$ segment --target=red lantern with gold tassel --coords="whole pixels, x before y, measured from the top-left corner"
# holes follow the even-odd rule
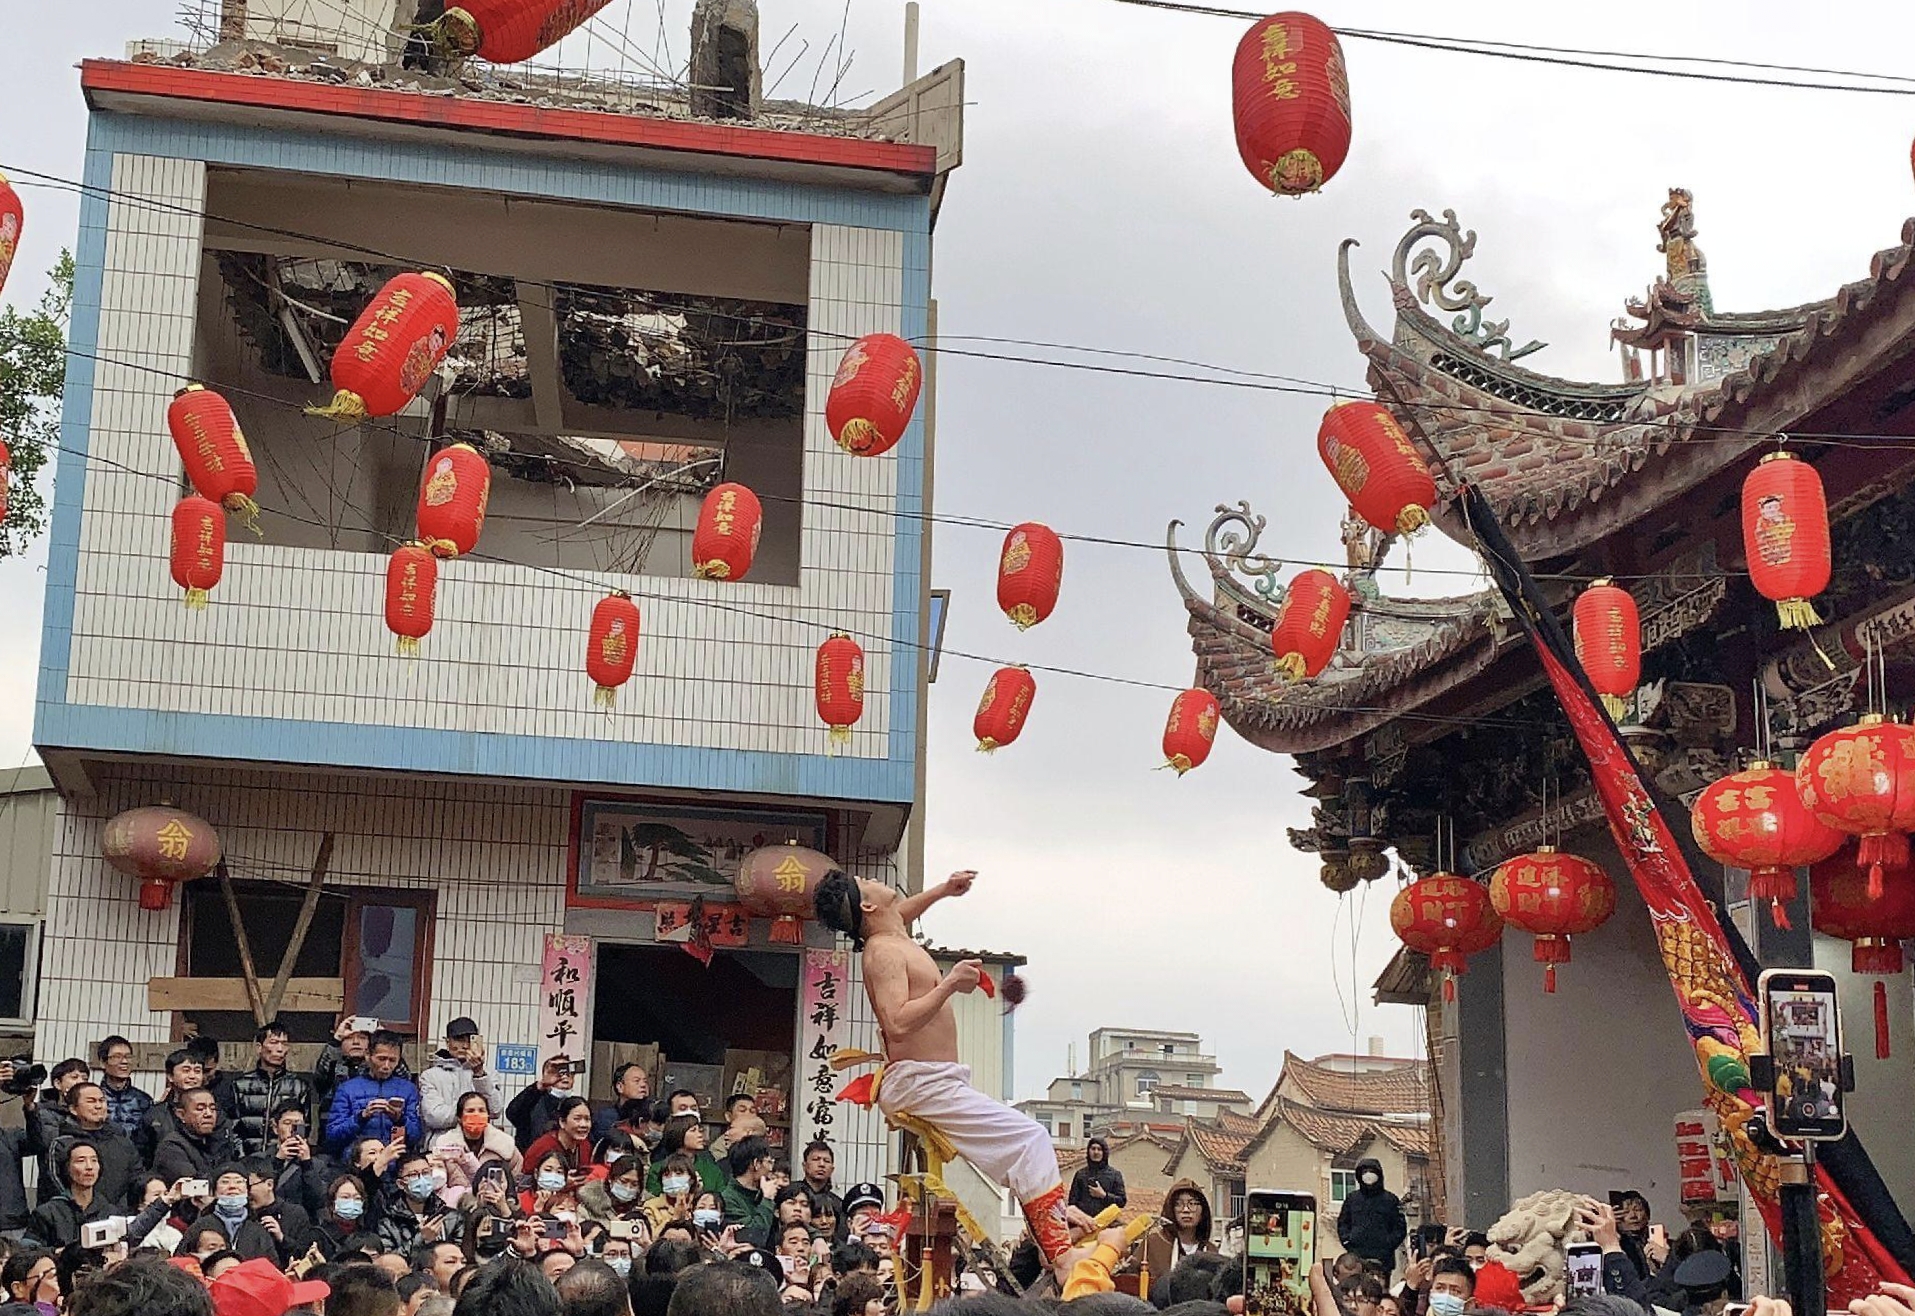
[[[1759,760],[1745,770],[1721,778],[1703,789],[1691,811],[1692,830],[1699,846],[1712,860],[1750,872],[1750,898],[1768,902],[1775,927],[1789,927],[1786,906],[1798,894],[1795,869],[1824,860],[1843,846],[1845,834],[1818,818],[1800,799],[1794,774]]]
[[[1869,872],[1868,890],[1872,898],[1882,893],[1884,868],[1908,868],[1910,860],[1909,830],[1915,829],[1915,729],[1889,721],[1879,714],[1866,714],[1852,727],[1830,731],[1814,742],[1798,761],[1794,779],[1802,802],[1824,823],[1844,833],[1859,836],[1857,864]]]
[[[166,909],[171,901],[171,885],[199,879],[214,869],[221,857],[221,844],[212,826],[196,816],[170,806],[136,808],[119,813],[105,823],[101,835],[101,851],[109,866],[140,879],[139,907],[154,913]]]
[[[863,336],[846,349],[827,396],[826,413],[828,429],[841,448],[855,456],[878,456],[888,451],[902,439],[914,413],[922,385],[922,369],[916,351],[904,340],[894,335],[882,333]]]
[[[491,470],[485,458],[471,445],[458,443],[431,455],[421,483],[416,515],[419,536],[436,556],[450,558],[468,554],[475,548],[481,534],[489,500]]]
[[[839,867],[828,855],[794,844],[762,846],[745,856],[734,879],[734,890],[740,904],[750,915],[774,918],[769,940],[774,944],[801,945],[803,941],[803,921],[814,911],[816,887]]]
[[[323,408],[308,408],[308,414],[354,421],[397,414],[411,403],[441,363],[458,334],[459,313],[451,283],[436,273],[403,273],[386,282],[345,334],[331,361],[331,376],[336,392],[332,402]]]
[[[1237,47],[1232,68],[1234,133],[1243,163],[1260,183],[1279,195],[1297,196],[1316,191],[1338,172],[1347,155],[1351,139],[1349,87],[1345,61],[1338,39],[1329,27],[1311,15],[1289,11],[1267,17],[1250,28]]]
[[[208,594],[222,578],[226,539],[224,513],[217,503],[196,495],[189,495],[176,505],[171,517],[170,565],[173,581],[185,591],[184,603],[190,609],[204,609]]]
[[[614,706],[617,690],[631,678],[635,667],[641,624],[640,610],[628,594],[622,591],[613,591],[595,605],[589,628],[586,661],[586,672],[595,685],[594,702],[609,709]]]
[[[1375,528],[1389,534],[1413,535],[1425,527],[1438,493],[1430,470],[1390,411],[1369,400],[1340,403],[1326,412],[1318,432],[1319,455],[1356,513]]]
[[[739,581],[749,572],[759,544],[763,521],[762,507],[756,495],[743,484],[725,483],[713,488],[705,497],[692,539],[693,574],[698,578]]]
[[[386,581],[385,617],[388,628],[397,637],[397,652],[409,657],[418,654],[421,641],[433,626],[438,565],[437,558],[421,543],[408,543],[396,549],[389,559]]]
[[[1035,680],[1029,671],[1021,667],[1012,666],[999,669],[989,680],[974,718],[974,734],[981,752],[989,753],[1015,742],[1023,729],[1036,689]]]
[[[221,395],[194,383],[177,392],[168,409],[168,427],[194,489],[202,496],[220,503],[250,530],[259,535],[259,507],[253,498],[258,484],[257,471],[244,436],[231,407]]]
[[[1606,578],[1597,580],[1577,598],[1573,611],[1574,652],[1611,718],[1620,718],[1625,711],[1626,701],[1639,682],[1641,666],[1641,639],[1638,612],[1633,596]]]
[[[1821,623],[1811,599],[1829,586],[1832,568],[1831,534],[1824,487],[1816,469],[1786,451],[1766,455],[1744,480],[1741,496],[1741,517],[1746,560],[1754,587],[1762,596],[1776,602],[1782,628],[1806,630]]]
[[[1352,605],[1350,592],[1328,571],[1313,569],[1300,572],[1288,586],[1272,630],[1272,647],[1280,670],[1292,681],[1316,677],[1326,667],[1337,648]]]
[[[463,56],[475,55],[495,63],[518,63],[529,59],[561,41],[608,5],[611,0],[461,0],[427,28],[447,52]]]
[[[1204,689],[1189,689],[1176,696],[1167,719],[1162,744],[1166,767],[1172,768],[1179,777],[1204,763],[1212,751],[1220,717],[1219,703],[1215,697]]]
[[[1044,621],[1053,611],[1059,596],[1064,565],[1063,546],[1059,537],[1045,525],[1025,522],[1008,532],[1002,549],[997,585],[998,606],[1018,629],[1025,630]]]
[[[0,174],[0,290],[4,290],[7,277],[16,254],[24,223],[24,209],[21,199],[4,174]]]
[[[1485,885],[1455,874],[1437,873],[1402,888],[1391,903],[1390,925],[1406,946],[1429,957],[1432,968],[1444,974],[1443,992],[1445,1001],[1455,1000],[1454,977],[1467,971],[1466,957],[1493,946],[1502,933],[1502,924]]]
[[[1902,941],[1915,937],[1915,875],[1906,868],[1886,869],[1880,897],[1870,897],[1867,880],[1852,855],[1842,851],[1811,868],[1810,877],[1812,924],[1816,931],[1853,942],[1851,964],[1853,973],[1878,977],[1873,989],[1876,1055],[1879,1060],[1890,1058],[1887,990],[1882,977],[1899,976],[1905,969]]]
[[[1494,872],[1489,887],[1492,907],[1506,925],[1534,936],[1533,959],[1545,965],[1544,989],[1547,994],[1557,991],[1557,965],[1572,962],[1570,937],[1594,931],[1614,914],[1617,898],[1616,887],[1600,864],[1546,846],[1507,861]]]
[[[853,728],[861,718],[864,706],[865,656],[860,646],[849,636],[839,633],[831,636],[820,645],[815,656],[814,677],[815,706],[820,719],[829,727],[829,743],[835,747],[850,743]]]

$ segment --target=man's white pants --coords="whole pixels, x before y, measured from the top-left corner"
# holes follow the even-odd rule
[[[903,1111],[938,1129],[967,1162],[989,1179],[1007,1186],[1020,1202],[1030,1202],[1061,1184],[1059,1168],[1051,1139],[1031,1118],[978,1091],[971,1083],[971,1068],[954,1062],[906,1061],[887,1063],[879,1086],[878,1105],[887,1115]]]

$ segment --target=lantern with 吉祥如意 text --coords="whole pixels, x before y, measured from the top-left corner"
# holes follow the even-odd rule
[[[433,626],[438,562],[422,544],[412,543],[400,546],[389,558],[386,581],[385,616],[387,626],[397,637],[397,651],[406,656],[416,655],[423,639]]]
[[[1466,957],[1492,946],[1502,934],[1502,923],[1484,884],[1451,873],[1439,873],[1421,879],[1401,889],[1391,903],[1390,914],[1391,927],[1406,946],[1429,957],[1431,967],[1444,975],[1444,1000],[1454,1000],[1454,976],[1466,972]]]
[[[749,572],[759,545],[763,522],[762,506],[753,491],[739,483],[723,483],[711,489],[704,499],[692,539],[693,574],[698,578],[739,581]]]
[[[1801,799],[1794,774],[1761,760],[1746,769],[1719,779],[1703,789],[1691,811],[1692,832],[1699,846],[1712,860],[1750,872],[1750,898],[1769,902],[1773,923],[1781,929],[1790,926],[1785,907],[1798,894],[1795,869],[1824,860],[1843,845],[1845,834],[1817,817]]]
[[[475,448],[461,442],[434,453],[428,460],[418,496],[416,517],[419,537],[435,555],[448,558],[472,553],[481,535],[489,500],[491,469],[485,458]]]
[[[1316,191],[1343,165],[1352,139],[1347,69],[1338,39],[1329,27],[1309,14],[1285,11],[1263,19],[1250,28],[1237,47],[1232,68],[1234,128],[1241,159],[1254,178],[1277,194],[1295,196]]]
[[[397,414],[410,404],[438,368],[459,332],[459,312],[451,283],[436,273],[402,273],[388,281],[361,312],[333,354],[330,370],[336,396],[323,408],[308,408],[308,414],[354,421]]]
[[[1884,868],[1908,868],[1910,860],[1909,831],[1915,827],[1915,729],[1872,713],[1863,715],[1855,726],[1834,730],[1815,740],[1798,761],[1794,779],[1801,800],[1823,823],[1860,838],[1857,848],[1857,866],[1868,870],[1870,896],[1881,894]]]
[[[189,608],[204,609],[208,594],[222,578],[226,539],[224,513],[218,504],[197,495],[189,495],[177,504],[171,515],[170,565],[173,580],[185,592],[184,603]]]
[[[617,689],[629,680],[634,671],[640,634],[641,617],[639,609],[627,592],[613,591],[595,605],[589,628],[586,661],[586,672],[595,685],[594,702],[608,708],[614,706]]]
[[[558,43],[607,6],[611,0],[458,0],[458,4],[447,6],[441,16],[425,28],[445,52],[460,56],[476,56],[495,63],[522,63]]]
[[[1315,677],[1326,667],[1337,648],[1352,605],[1350,592],[1329,572],[1312,568],[1298,574],[1287,588],[1272,629],[1272,645],[1280,671],[1292,681]]]
[[[773,944],[802,945],[804,919],[813,913],[816,886],[839,868],[829,856],[793,843],[759,847],[745,857],[733,882],[740,905],[751,915],[774,918],[770,939]]]
[[[998,669],[989,680],[974,718],[974,733],[979,751],[989,753],[1013,743],[1022,732],[1035,695],[1036,683],[1030,672],[1022,667],[1012,666]]]
[[[1064,564],[1063,546],[1059,537],[1046,526],[1036,523],[1025,523],[1014,527],[1007,533],[1000,558],[997,586],[998,606],[1018,629],[1025,630],[1042,622],[1052,613],[1059,595]]]
[[[1572,962],[1570,937],[1587,933],[1604,924],[1616,910],[1617,888],[1600,864],[1546,846],[1511,859],[1497,867],[1489,886],[1492,907],[1506,925],[1534,936],[1533,959],[1545,965],[1544,989],[1547,994],[1556,991],[1558,965]]]
[[[21,199],[4,174],[0,174],[0,291],[4,290],[10,268],[17,253],[24,222],[24,209]]]
[[[827,428],[841,448],[854,456],[876,456],[888,451],[901,440],[912,419],[922,384],[922,370],[917,353],[904,339],[882,332],[858,338],[844,353],[826,399]]]
[[[820,644],[815,656],[814,690],[817,713],[829,729],[829,745],[840,746],[850,742],[853,728],[863,715],[865,683],[865,656],[860,646],[848,635],[834,634]]]
[[[1171,767],[1179,776],[1203,764],[1211,753],[1217,731],[1220,713],[1218,700],[1206,689],[1189,689],[1175,696],[1163,733],[1162,748],[1167,762],[1162,766]]]
[[[1745,557],[1756,592],[1776,603],[1782,628],[1806,630],[1821,623],[1811,599],[1829,586],[1832,568],[1830,526],[1823,484],[1815,468],[1786,451],[1766,455],[1746,476],[1741,493],[1741,517]]]
[[[128,809],[108,820],[102,829],[101,852],[111,867],[140,879],[139,908],[150,912],[164,910],[171,901],[171,884],[193,881],[212,871],[221,858],[220,841],[211,825],[192,814],[167,806]]]
[[[203,497],[221,504],[249,529],[259,535],[259,507],[253,498],[258,486],[257,471],[234,411],[223,396],[194,383],[176,393],[167,413],[169,429],[193,487]]]
[[[1812,925],[1820,933],[1852,942],[1851,965],[1853,973],[1877,977],[1873,990],[1877,1058],[1890,1057],[1887,988],[1881,978],[1900,975],[1905,967],[1902,941],[1915,937],[1915,875],[1906,868],[1887,868],[1879,897],[1869,895],[1866,876],[1850,854],[1838,853],[1813,866],[1810,873]]]
[[[1388,534],[1413,535],[1425,527],[1438,493],[1430,470],[1392,414],[1374,401],[1351,401],[1331,407],[1321,422],[1318,438],[1319,455],[1356,513],[1372,526]]]
[[[1576,656],[1612,719],[1622,717],[1627,699],[1639,682],[1641,667],[1641,638],[1637,605],[1628,592],[1606,578],[1595,581],[1577,598],[1573,611],[1573,637]]]

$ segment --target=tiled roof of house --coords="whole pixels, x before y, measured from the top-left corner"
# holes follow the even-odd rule
[[[1248,1093],[1233,1089],[1207,1088],[1178,1085],[1161,1085],[1151,1090],[1151,1096],[1175,1100],[1194,1100],[1247,1105],[1252,1100]]]
[[[1330,1114],[1280,1097],[1270,1123],[1288,1125],[1318,1147],[1333,1154],[1348,1152],[1371,1137],[1375,1128],[1373,1122],[1359,1118]]]
[[[1179,1145],[1174,1133],[1181,1133],[1181,1126],[1169,1126],[1171,1137],[1165,1133],[1166,1126],[1158,1125],[1139,1128],[1119,1136],[1113,1136],[1106,1139],[1110,1151],[1114,1154],[1138,1142],[1147,1142],[1152,1146],[1167,1153],[1175,1151]],[[1056,1153],[1060,1170],[1071,1173],[1087,1164],[1087,1150],[1081,1147],[1071,1149],[1057,1148]]]
[[[1192,1119],[1187,1128],[1187,1136],[1213,1172],[1220,1174],[1241,1174],[1243,1170],[1242,1154],[1254,1135],[1249,1134],[1226,1132],[1222,1128]]]
[[[1382,1070],[1338,1070],[1316,1064],[1286,1051],[1277,1086],[1278,1090],[1288,1078],[1312,1106],[1330,1113],[1361,1115],[1424,1114],[1430,1109],[1426,1064],[1422,1061]]]
[[[1243,1114],[1225,1109],[1218,1112],[1215,1122],[1220,1128],[1229,1133],[1255,1135],[1262,1127],[1262,1122],[1253,1115]]]

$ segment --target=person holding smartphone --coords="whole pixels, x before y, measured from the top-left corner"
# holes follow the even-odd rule
[[[508,1181],[520,1171],[521,1159],[517,1146],[510,1134],[493,1123],[493,1114],[484,1093],[474,1091],[463,1094],[456,1103],[456,1126],[442,1132],[432,1140],[430,1149],[444,1167],[447,1177],[446,1193],[449,1206],[461,1206],[463,1197],[474,1190],[479,1172],[486,1165],[502,1166]]]
[[[447,1024],[444,1041],[431,1066],[420,1075],[421,1119],[427,1133],[435,1136],[458,1127],[464,1096],[475,1092],[484,1098],[491,1119],[503,1118],[505,1106],[485,1063],[485,1041],[475,1020],[461,1016]]]
[[[419,1088],[410,1080],[396,1075],[403,1058],[403,1040],[396,1034],[384,1030],[372,1036],[365,1074],[338,1085],[326,1121],[326,1147],[339,1155],[357,1141],[365,1138],[390,1139],[397,1128],[409,1143],[416,1145],[423,1140]]]

